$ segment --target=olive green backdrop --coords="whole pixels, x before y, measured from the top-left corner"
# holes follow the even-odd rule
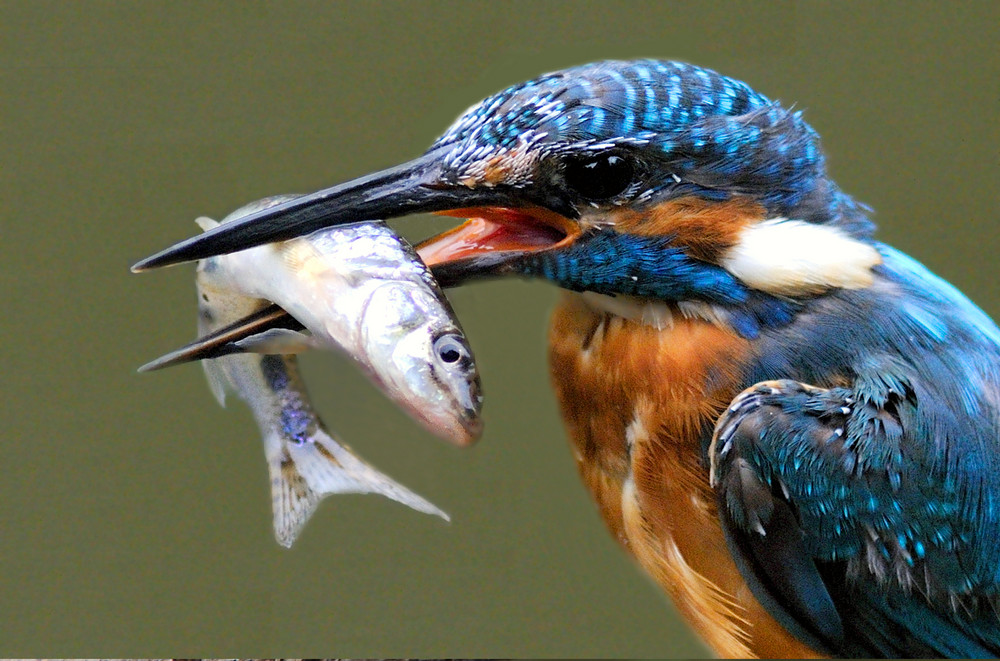
[[[876,209],[882,238],[909,252],[964,290],[993,317],[1000,316],[998,208],[998,4],[592,3],[57,3],[0,3],[0,241],[3,302],[0,491],[0,653],[4,656],[586,656],[663,657],[705,654],[662,595],[612,542],[576,476],[547,381],[544,340],[547,312],[558,292],[542,282],[488,283],[454,292],[453,300],[478,357],[486,395],[487,432],[476,448],[457,451],[416,428],[336,355],[306,357],[306,377],[325,420],[364,457],[451,513],[450,525],[372,495],[326,500],[292,551],[273,542],[267,479],[257,431],[241,402],[218,408],[195,365],[137,376],[136,366],[194,337],[193,269],[188,265],[141,275],[128,273],[130,263],[195,232],[196,215],[222,216],[249,200],[276,193],[311,191],[416,156],[464,109],[489,93],[544,72],[603,58],[660,57],[688,60],[745,80],[765,94],[801,108],[822,137],[837,182]],[[410,237],[426,236],[449,221],[422,219],[401,224]]]

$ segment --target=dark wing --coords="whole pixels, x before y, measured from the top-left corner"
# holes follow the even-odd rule
[[[888,379],[825,390],[789,380],[762,382],[739,395],[718,421],[710,452],[712,482],[719,499],[720,515],[733,556],[756,597],[787,628],[809,645],[837,656],[993,657],[1000,653],[1000,629],[995,592],[972,579],[969,540],[975,536],[977,523],[966,502],[967,495],[950,480],[947,461],[935,466],[927,449],[935,441],[922,438],[915,397],[904,380]]]

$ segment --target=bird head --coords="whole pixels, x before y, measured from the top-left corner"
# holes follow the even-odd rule
[[[646,60],[596,63],[549,74],[506,89],[469,108],[420,158],[253,214],[180,243],[136,264],[135,271],[207,257],[298,236],[333,225],[426,212],[469,218],[465,223],[422,243],[418,251],[444,285],[476,278],[513,274],[542,277],[568,289],[651,298],[669,302],[696,301],[723,306],[739,306],[758,295],[788,297],[811,295],[830,287],[865,286],[878,256],[869,238],[873,226],[859,207],[827,178],[817,136],[798,113],[784,108],[738,81],[688,64]]]

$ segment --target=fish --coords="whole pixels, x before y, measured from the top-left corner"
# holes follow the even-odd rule
[[[348,355],[387,396],[431,432],[458,445],[469,445],[481,436],[481,385],[475,361],[464,332],[432,275],[409,245],[383,222],[371,221],[313,233],[301,238],[199,261],[196,273],[199,341],[139,368],[144,372],[200,357],[213,396],[225,407],[227,393],[234,393],[249,406],[261,432],[270,475],[275,539],[283,546],[290,547],[325,495],[342,493],[378,493],[419,511],[449,520],[447,513],[366,463],[328,430],[312,405],[294,355],[308,349],[336,349]],[[222,224],[296,197],[283,194],[244,205],[222,220]],[[196,221],[205,232],[221,223],[204,217]]]

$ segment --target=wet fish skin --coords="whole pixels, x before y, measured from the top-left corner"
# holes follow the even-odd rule
[[[329,432],[313,408],[294,355],[240,353],[202,362],[211,390],[221,405],[225,405],[227,393],[233,393],[248,404],[261,431],[271,484],[274,534],[281,546],[290,547],[323,497],[332,494],[355,493],[378,493],[422,512],[436,515],[448,521],[448,515],[434,505],[364,462]],[[232,291],[213,287],[199,274],[198,286],[199,308],[199,331],[204,334],[245,316],[266,305],[267,301],[236,295]]]
[[[369,222],[318,231],[308,236],[200,261],[198,270],[217,286],[278,304],[307,329],[311,336],[288,330],[269,331],[236,343],[247,351],[295,353],[310,347],[338,348],[352,358],[381,391],[434,434],[458,445],[469,445],[481,436],[481,386],[471,350],[450,306],[430,272],[410,246],[382,222]],[[267,198],[243,207],[227,217],[223,223],[297,196],[286,195]],[[203,217],[197,221],[206,231],[219,223]]]
[[[324,496],[337,493],[378,493],[422,512],[449,519],[445,512],[363,461],[328,431],[312,405],[293,352],[309,347],[330,348],[336,324],[320,325],[314,316],[304,315],[320,333],[308,336],[293,331],[269,332],[246,339],[245,352],[202,361],[211,390],[222,406],[230,392],[248,404],[261,431],[270,475],[275,538],[282,545],[289,548]],[[425,380],[436,372],[414,367],[412,340],[408,345],[408,335],[429,333],[423,294],[414,299],[422,304],[399,310],[399,294],[410,294],[409,280],[393,290],[391,278],[410,273],[403,268],[386,273],[388,279],[369,291],[368,302],[341,315],[358,314],[363,321],[348,341],[335,345],[361,359],[377,383],[387,388],[426,388]],[[272,257],[282,253],[266,246],[272,252],[263,261],[244,252],[200,261],[197,269],[198,325],[199,335],[211,333],[270,305],[270,299],[260,296],[269,287],[281,287],[282,279],[272,280],[262,272],[273,266]],[[478,379],[469,353],[469,364],[456,371],[474,376],[464,377],[475,420],[460,423],[462,439],[475,432],[479,412]],[[456,406],[444,385],[428,391],[431,406]],[[436,337],[448,337],[457,332],[462,341],[461,329],[434,316],[432,327],[445,329]],[[412,370],[393,380],[399,364]],[[231,214],[229,219],[248,213],[252,205]],[[270,347],[287,353],[258,353]],[[200,220],[201,226],[214,226],[214,221]],[[416,399],[406,399],[409,406],[420,405]],[[364,273],[351,276],[364,280]],[[373,269],[385,267],[374,262]]]

